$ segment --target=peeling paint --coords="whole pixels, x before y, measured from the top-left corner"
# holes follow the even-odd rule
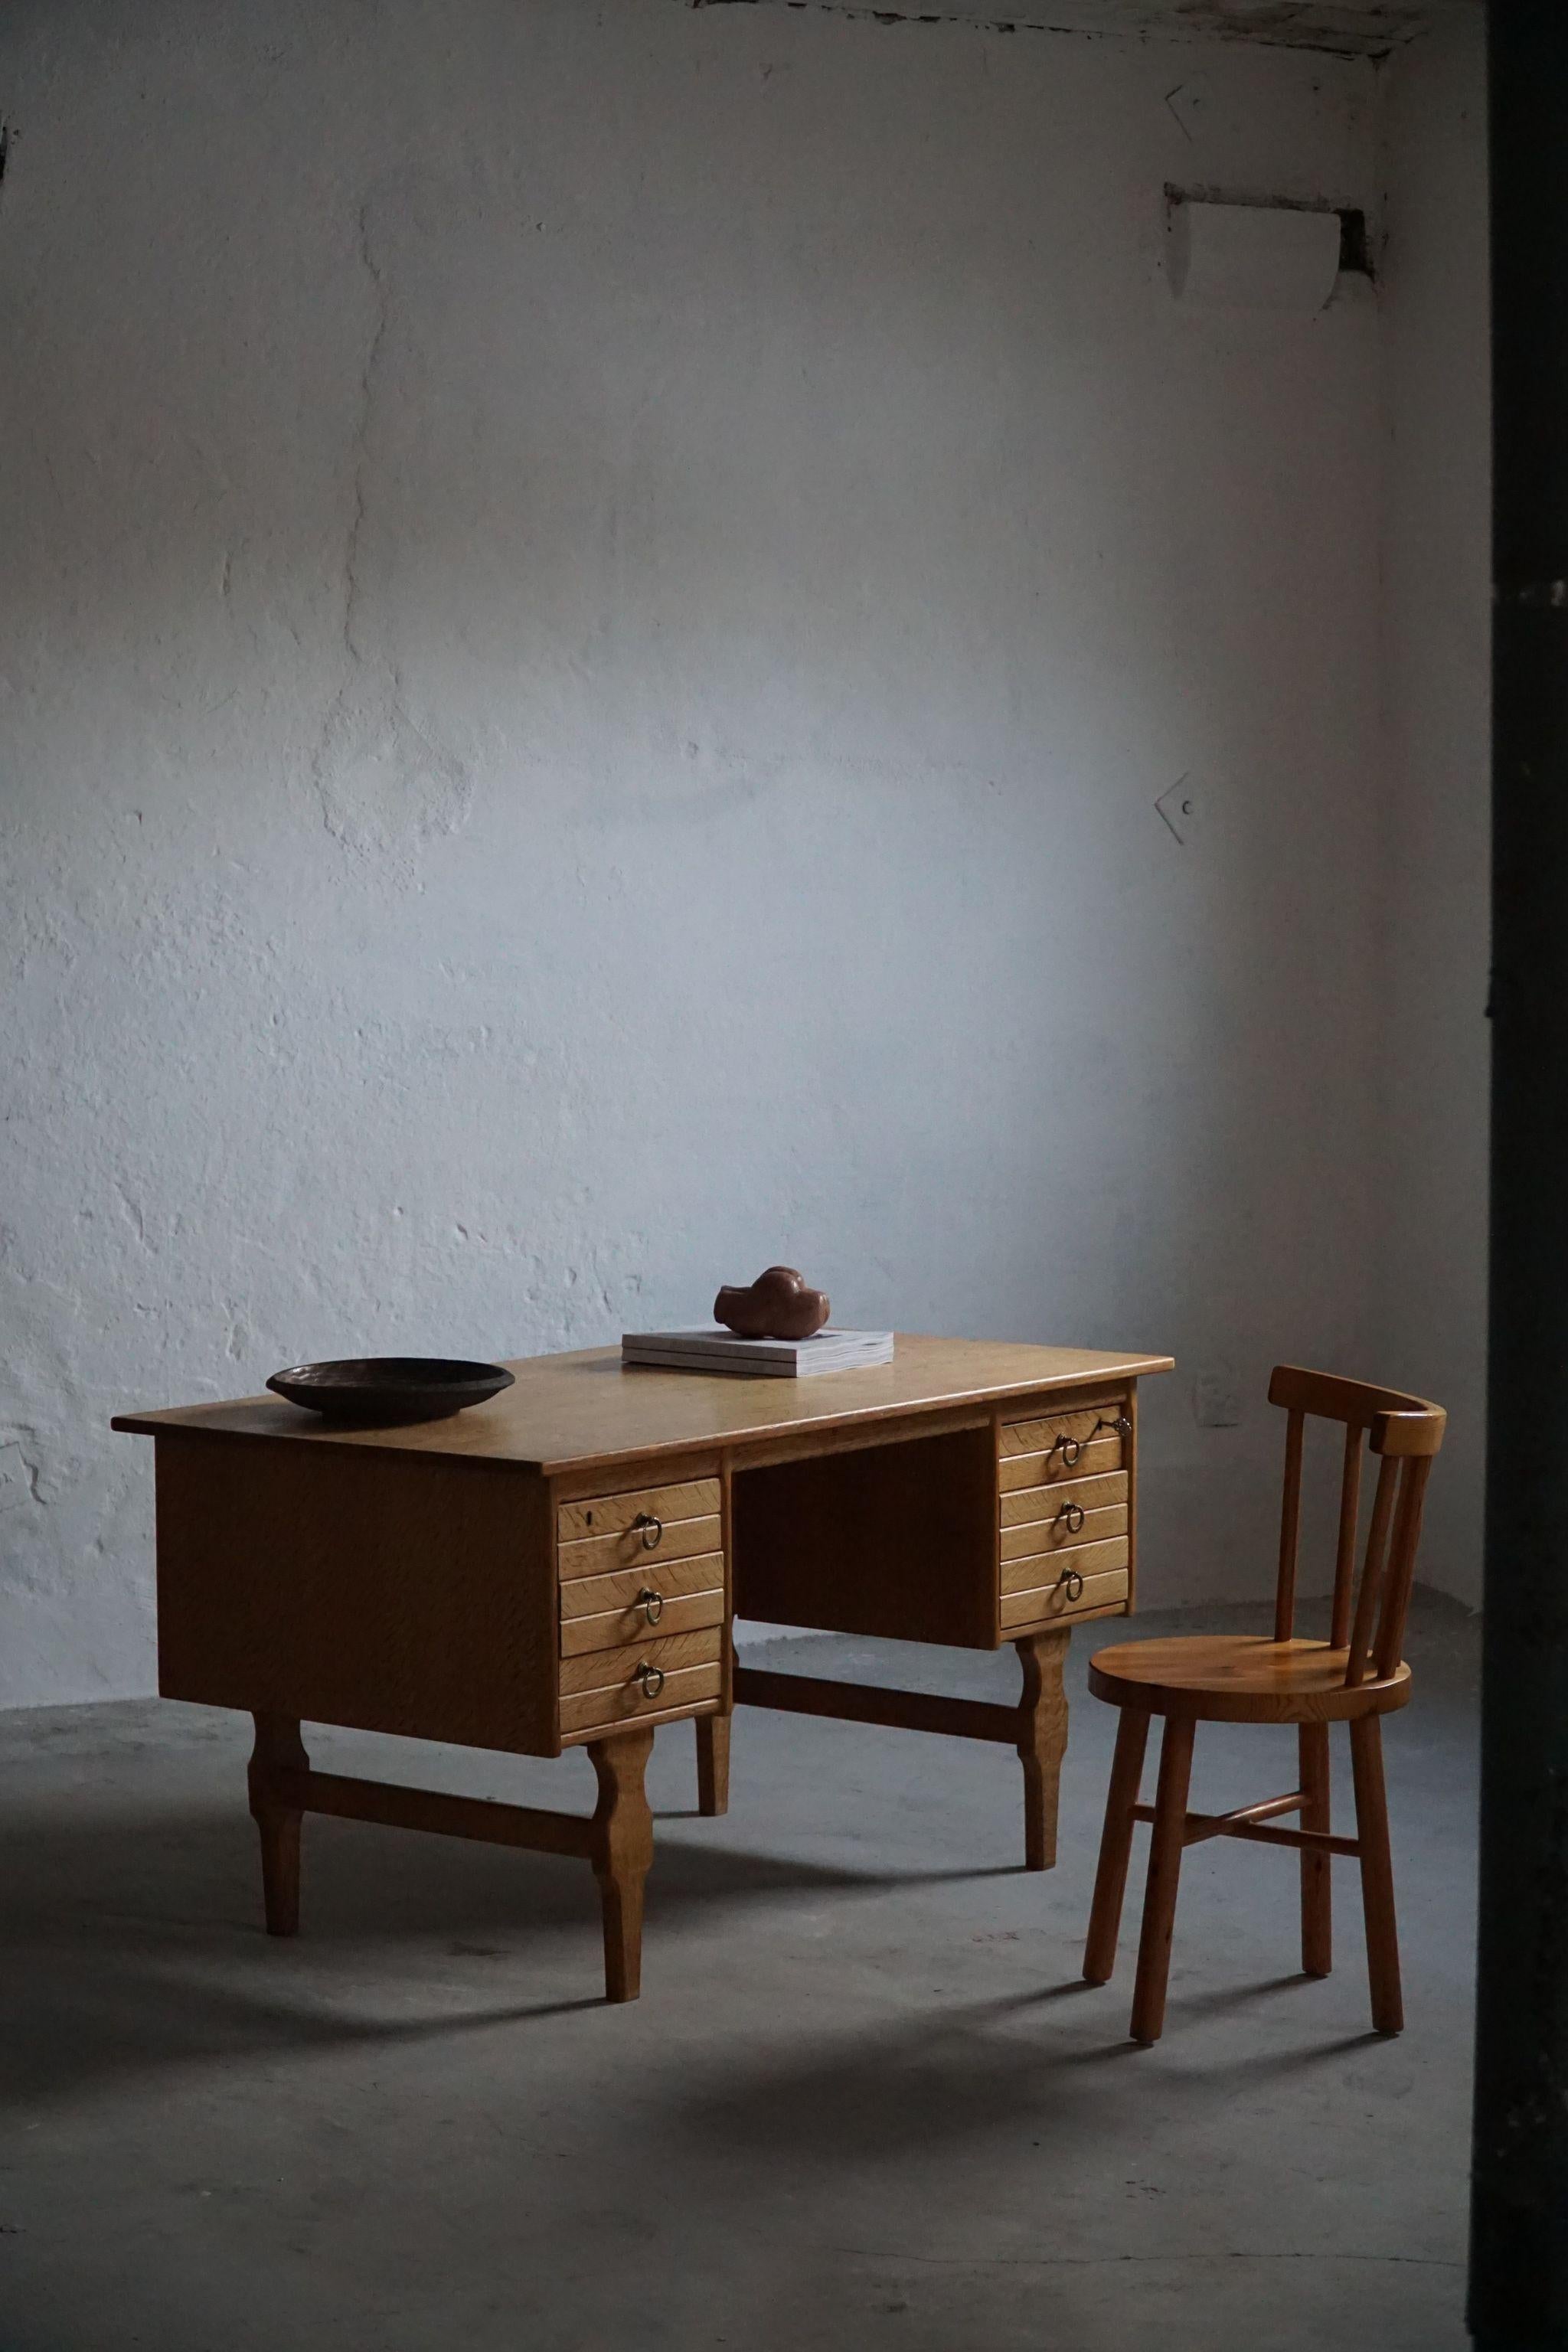
[[[28,1501],[37,1505],[41,1500],[38,1466],[26,1447],[37,1444],[36,1432],[0,1428],[0,1513],[13,1509]]]

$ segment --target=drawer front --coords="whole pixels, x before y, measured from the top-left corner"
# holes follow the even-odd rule
[[[998,1444],[1000,1483],[1005,1492],[1121,1470],[1125,1467],[1124,1441],[1131,1433],[1122,1401],[1115,1400],[1067,1412],[1002,1424]]]
[[[1034,1454],[1085,1444],[1100,1435],[1116,1433],[1118,1423],[1125,1417],[1125,1404],[1121,1398],[1110,1398],[1067,1412],[1002,1423],[998,1449],[1004,1455]]]
[[[1129,1504],[1129,1480],[1125,1472],[1113,1472],[1066,1482],[1003,1492],[1000,1500],[1000,1523],[1005,1528],[1033,1522],[1051,1521],[1064,1507],[1076,1506],[1087,1515],[1100,1509]]]
[[[1113,1570],[1126,1572],[1129,1565],[1129,1539],[1125,1536],[1047,1553],[1037,1551],[1022,1557],[1004,1559],[1000,1566],[1001,1590],[1004,1596],[1076,1577],[1088,1578]]]
[[[720,1482],[716,1477],[620,1493],[562,1505],[558,1507],[557,1537],[561,1545],[626,1531],[639,1517],[651,1517],[668,1528],[679,1521],[718,1517],[721,1507]]]
[[[1066,1506],[1049,1518],[1002,1528],[1000,1540],[1001,1557],[1005,1562],[1041,1553],[1064,1552],[1128,1533],[1128,1507],[1123,1504],[1087,1511],[1079,1505]],[[1056,1489],[1037,1490],[1055,1494]]]
[[[647,1565],[612,1574],[570,1580],[560,1588],[560,1612],[563,1624],[573,1619],[598,1616],[637,1605],[643,1592],[655,1592],[668,1608],[679,1598],[723,1590],[722,1558],[717,1551],[689,1559],[650,1559]],[[658,1633],[658,1608],[645,1625],[648,1633]]]
[[[559,1573],[563,1581],[595,1577],[619,1570],[634,1570],[645,1562],[650,1569],[658,1563],[721,1552],[721,1520],[716,1514],[684,1519],[667,1519],[652,1511],[642,1514],[647,1522],[582,1539],[559,1542],[558,1550]]]
[[[721,1622],[691,1632],[650,1639],[563,1658],[558,1668],[561,1696],[621,1688],[637,1691],[651,1706],[659,1699],[659,1686],[685,1668],[720,1664],[723,1634]]]
[[[1069,1598],[1069,1587],[1062,1580],[1046,1587],[1003,1595],[1000,1622],[1005,1633],[1012,1633],[1026,1626],[1048,1623],[1104,1608],[1125,1604],[1128,1595],[1128,1574],[1125,1569],[1084,1577],[1076,1598]]]
[[[640,1717],[663,1717],[670,1713],[707,1703],[710,1707],[721,1696],[722,1667],[717,1664],[683,1668],[668,1674],[662,1691],[648,1698],[637,1684],[562,1697],[560,1704],[560,1729],[563,1739],[598,1731],[608,1732]]]
[[[1126,1463],[1121,1436],[1103,1436],[1084,1444],[1075,1460],[1068,1461],[1061,1451],[1000,1457],[998,1465],[998,1486],[1005,1494],[1121,1471]]]
[[[563,1657],[648,1642],[724,1623],[724,1595],[721,1586],[668,1596],[658,1592],[650,1583],[634,1577],[586,1580],[563,1590],[582,1596],[600,1585],[637,1587],[621,1598],[605,1594],[606,1607],[591,1614],[562,1615],[560,1646]],[[714,1560],[697,1564],[711,1575],[721,1564]]]

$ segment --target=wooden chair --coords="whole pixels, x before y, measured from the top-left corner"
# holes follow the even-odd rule
[[[1084,1964],[1089,1982],[1105,1983],[1113,1970],[1134,1822],[1151,1822],[1152,1832],[1131,2028],[1134,2041],[1152,2044],[1162,2032],[1182,1851],[1217,1834],[1300,1850],[1302,1965],[1308,1975],[1327,1976],[1331,1967],[1330,1858],[1349,1855],[1360,1861],[1373,2025],[1384,2035],[1402,2031],[1403,2013],[1382,1752],[1381,1717],[1408,1703],[1411,1676],[1400,1655],[1429,1471],[1445,1434],[1445,1411],[1419,1399],[1358,1382],[1282,1365],[1272,1372],[1268,1400],[1288,1412],[1280,1551],[1273,1638],[1200,1636],[1131,1643],[1101,1651],[1089,1663],[1089,1690],[1121,1710]],[[1300,1788],[1219,1816],[1186,1811],[1195,1727],[1199,1720],[1298,1725]],[[1294,1636],[1304,1426],[1309,1414],[1343,1425],[1343,1469],[1330,1634],[1327,1643]],[[1331,1834],[1329,1726],[1348,1721],[1358,1829],[1355,1839]],[[1358,1593],[1354,1589],[1363,1444],[1381,1461]],[[1150,1718],[1165,1717],[1155,1805],[1138,1802]],[[1277,1827],[1275,1816],[1300,1813],[1300,1829]]]

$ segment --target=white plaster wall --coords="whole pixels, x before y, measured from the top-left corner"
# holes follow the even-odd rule
[[[1451,1431],[1435,1477],[1423,1555],[1423,1575],[1473,1605],[1480,1601],[1484,1444],[1489,1038],[1484,1016],[1489,933],[1489,429],[1485,54],[1482,25],[1466,19],[1417,42],[1386,69],[1386,247],[1383,292],[1387,436],[1384,635],[1388,761],[1387,894],[1380,994],[1384,1014],[1386,1208],[1380,1242],[1380,1354],[1388,1377],[1448,1406]]]
[[[1270,50],[1166,48],[651,0],[15,0],[0,23],[0,110],[17,132],[0,205],[0,783],[4,792],[0,1175],[0,1697],[40,1701],[145,1689],[153,1679],[150,1447],[107,1433],[112,1410],[253,1390],[281,1362],[360,1349],[506,1354],[611,1339],[624,1323],[703,1313],[715,1284],[782,1256],[803,1265],[851,1321],[1172,1349],[1184,1370],[1148,1395],[1145,1593],[1152,1602],[1267,1581],[1279,1443],[1260,1390],[1276,1355],[1354,1366],[1370,1348],[1379,1043],[1365,1015],[1379,949],[1378,338],[1364,283],[1313,320],[1184,316],[1161,278],[1162,184],[1195,179],[1366,204],[1375,196],[1373,68]],[[1240,1427],[1199,1430],[1191,1380],[1217,1367],[1246,1401]],[[1152,803],[1187,773],[1196,838],[1179,848]],[[1168,93],[1198,77],[1203,103],[1180,120]]]

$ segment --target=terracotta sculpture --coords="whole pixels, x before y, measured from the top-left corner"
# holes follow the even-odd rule
[[[808,1287],[799,1271],[776,1265],[766,1269],[750,1287],[722,1286],[714,1302],[714,1319],[743,1338],[798,1340],[811,1337],[827,1322],[831,1306],[826,1295]]]

